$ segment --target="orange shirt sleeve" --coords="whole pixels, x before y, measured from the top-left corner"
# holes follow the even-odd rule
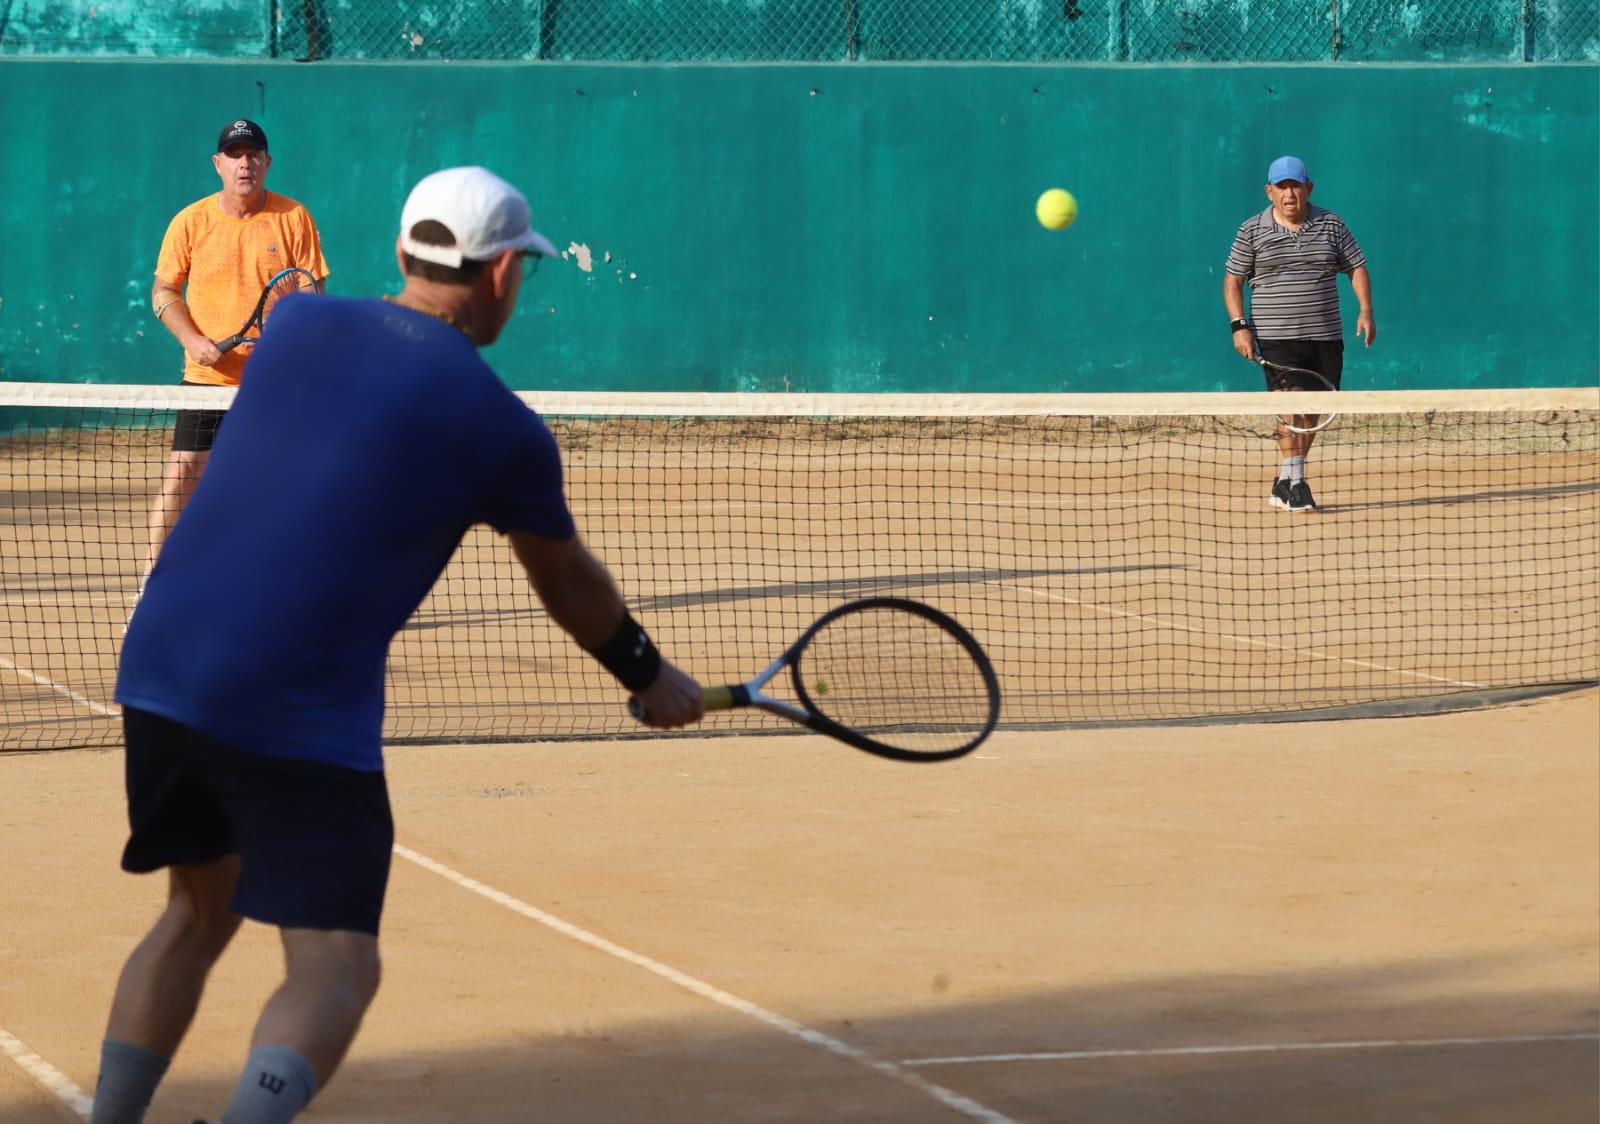
[[[193,231],[190,219],[192,209],[186,207],[173,217],[164,234],[160,247],[154,275],[181,291],[190,271],[192,261]]]
[[[290,216],[292,235],[292,263],[308,270],[319,280],[325,280],[330,271],[322,250],[319,232],[311,215],[304,206],[300,204]]]

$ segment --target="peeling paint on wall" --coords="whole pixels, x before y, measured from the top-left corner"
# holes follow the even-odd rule
[[[592,253],[586,244],[572,242],[562,256],[566,260],[570,254],[580,271],[588,273],[593,271]]]

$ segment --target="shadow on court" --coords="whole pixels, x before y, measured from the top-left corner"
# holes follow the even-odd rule
[[[1019,1122],[1090,1124],[1236,1124],[1249,1121],[1300,1122],[1404,1121],[1408,1124],[1593,1124],[1600,1106],[1594,994],[1550,992],[1425,1002],[1406,1001],[1419,990],[1467,986],[1496,967],[1479,961],[1441,961],[1270,978],[1154,979],[1143,983],[1075,989],[1006,1003],[964,1003],[959,976],[920,1013],[888,1018],[813,1017],[808,1026],[886,1062],[979,1055],[1130,1051],[1135,1056],[1047,1058],[902,1067],[978,1105],[969,1111],[940,1104],[931,1094],[787,1035],[720,1014],[553,1034],[505,1032],[476,1048],[428,1051],[426,1012],[380,1001],[367,1036],[405,1019],[418,1050],[394,1055],[358,1044],[352,1059],[307,1119],[353,1124],[386,1121],[465,1121],[575,1124],[724,1122],[728,1124],[914,1124],[981,1119],[980,1108]],[[184,1054],[157,1100],[151,1121],[215,1120],[231,1081],[187,1077]],[[1589,1034],[1588,1040],[1291,1049],[1295,1044],[1489,1038]],[[240,1041],[198,1045],[213,1058],[243,1049]],[[461,944],[463,980],[471,977],[469,938]],[[1149,1052],[1197,1047],[1218,1052],[1163,1055]],[[23,1124],[60,1118],[37,1114],[5,1118]],[[479,995],[457,1001],[493,1008],[494,998]]]
[[[1398,509],[1444,508],[1474,504],[1499,503],[1519,500],[1568,498],[1595,494],[1600,491],[1600,483],[1579,483],[1566,485],[1512,489],[1496,489],[1471,492],[1448,492],[1397,499],[1327,503],[1320,506],[1319,510],[1326,514],[1336,512],[1388,511]]]
[[[907,595],[911,592],[947,586],[971,586],[988,582],[1019,581],[1045,577],[1127,574],[1182,569],[1179,564],[1156,564],[1068,568],[976,569],[884,574],[727,587],[676,594],[635,597],[631,602],[644,612],[694,608],[761,600],[813,597],[841,600],[886,595]],[[541,607],[532,604],[503,610],[449,613],[422,608],[408,620],[403,629],[413,631],[522,619],[541,620],[548,616]]]
[[[1595,965],[1599,695],[1592,689],[1496,710],[1369,722],[1000,735],[970,758],[932,770],[874,761],[819,740],[734,738],[647,745],[559,743],[391,750],[391,782],[405,850],[394,867],[384,931],[385,983],[348,1065],[307,1120],[863,1124],[977,1120],[1075,1124],[1591,1124],[1600,1108]],[[0,1026],[82,1088],[92,1087],[102,1022],[121,960],[158,911],[162,884],[116,871],[123,832],[119,754],[62,752],[5,758],[0,822],[9,845],[0,901]],[[246,1050],[249,1025],[282,972],[275,935],[250,925],[222,963],[151,1121],[214,1120]],[[29,1124],[46,1118],[0,1081],[0,1120]],[[903,1078],[906,1072],[951,1091],[945,1102]],[[797,1025],[772,1026],[742,999]],[[908,1059],[991,1058],[909,1067]],[[876,1070],[840,1051],[903,1068]]]

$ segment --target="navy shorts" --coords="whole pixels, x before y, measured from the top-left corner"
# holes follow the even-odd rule
[[[1339,340],[1258,340],[1257,344],[1262,358],[1271,363],[1300,368],[1321,374],[1338,390],[1341,382],[1344,344]],[[1328,388],[1313,380],[1288,372],[1275,371],[1271,368],[1263,368],[1269,390],[1297,390],[1324,391]]]
[[[186,726],[135,708],[124,708],[126,783],[131,833],[122,858],[122,869],[139,874],[174,865],[206,863],[236,853],[241,871],[229,908],[241,916],[278,927],[377,933],[390,869],[394,831],[384,774],[322,763],[248,753]]]

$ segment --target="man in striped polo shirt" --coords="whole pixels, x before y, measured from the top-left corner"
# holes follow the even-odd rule
[[[1369,348],[1375,339],[1370,280],[1362,251],[1338,214],[1309,203],[1314,186],[1301,159],[1284,155],[1270,164],[1265,191],[1272,205],[1240,224],[1225,266],[1224,297],[1236,352],[1255,362],[1258,347],[1261,360],[1319,373],[1337,390],[1342,375],[1343,337],[1336,274],[1348,273],[1360,308],[1356,331]],[[1283,465],[1268,497],[1273,506],[1291,512],[1317,511],[1305,473],[1306,456],[1316,434],[1295,432],[1280,424],[1277,437]],[[1269,390],[1324,390],[1319,381],[1268,371]],[[1246,283],[1253,291],[1248,318],[1243,304]]]

